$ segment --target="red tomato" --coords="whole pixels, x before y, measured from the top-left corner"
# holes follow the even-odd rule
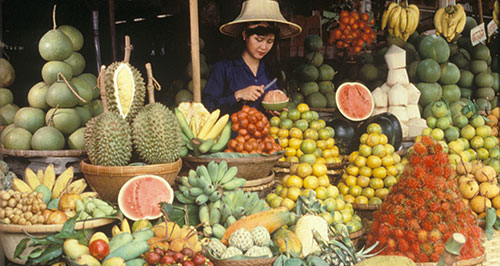
[[[362,13],[361,15],[361,19],[364,21],[368,21],[369,17],[370,16],[366,13]]]
[[[198,253],[193,257],[193,263],[194,261],[195,265],[200,266],[205,264],[206,260],[206,259],[202,254]]]
[[[92,241],[89,246],[89,251],[91,255],[99,260],[103,260],[109,253],[110,251],[108,243],[101,239],[97,239],[97,240]],[[154,254],[158,255],[155,253],[154,253]]]
[[[342,10],[340,14],[340,16],[341,18],[349,16],[349,12],[345,10]]]

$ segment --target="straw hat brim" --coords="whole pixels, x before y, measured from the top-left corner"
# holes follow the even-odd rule
[[[302,28],[298,25],[291,22],[274,19],[249,19],[245,20],[241,20],[229,22],[219,27],[221,33],[229,36],[234,37],[240,36],[246,24],[252,22],[276,22],[280,30],[280,38],[283,39],[290,38],[298,35],[302,32]]]

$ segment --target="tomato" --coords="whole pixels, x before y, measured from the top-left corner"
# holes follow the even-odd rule
[[[254,148],[252,143],[250,142],[246,142],[244,145],[244,149],[248,152],[252,151],[253,149]]]
[[[167,255],[165,255],[161,258],[160,263],[163,264],[173,264],[175,263],[175,259],[171,256]]]
[[[237,123],[238,121],[237,113],[234,113],[231,115],[231,119],[232,123]]]
[[[349,44],[348,43],[344,43],[343,48],[348,48],[349,46]]]
[[[358,38],[360,33],[358,32],[360,31],[356,31],[352,33],[353,39],[354,39]]]
[[[359,21],[359,28],[361,29],[365,29],[367,27],[367,23],[365,21],[361,21],[360,23]]]
[[[358,54],[362,49],[362,46],[355,46],[354,51],[354,53]]]
[[[353,17],[350,17],[349,19],[349,23],[347,24],[352,25],[356,22],[356,19]]]
[[[244,136],[248,135],[248,133],[247,129],[243,128],[241,128],[238,130],[238,134],[242,136]]]
[[[342,49],[343,47],[343,42],[342,41],[338,41],[336,44],[336,48],[338,49]]]
[[[193,262],[194,262],[196,266],[200,266],[205,264],[207,261],[207,260],[202,254],[198,253],[196,254],[195,254],[193,258]]]
[[[240,121],[247,118],[247,113],[243,112],[238,112],[237,118],[238,116],[238,121]]]
[[[244,137],[242,136],[238,136],[235,138],[238,143],[244,143],[245,141]]]
[[[372,33],[374,31],[369,27],[365,29],[365,33],[368,34]]]
[[[246,105],[244,105],[241,110],[241,111],[246,112],[247,112],[251,109],[250,106]]]
[[[256,138],[261,138],[262,136],[262,132],[257,130],[257,131],[254,132],[253,136]]]
[[[269,131],[269,127],[264,127],[266,128],[263,128],[261,132],[262,134],[262,136],[268,136]]]
[[[361,15],[361,19],[364,21],[368,21],[369,17],[370,16],[366,13],[362,13]]]
[[[334,32],[335,39],[340,39],[341,35],[342,34],[340,29],[336,29],[332,32]]]
[[[256,123],[257,121],[257,120],[254,114],[249,114],[248,118],[248,122],[251,123]]]
[[[349,12],[345,10],[342,10],[340,14],[340,16],[341,18],[349,16]]]
[[[89,246],[89,251],[91,255],[99,260],[103,260],[109,253],[110,251],[108,243],[105,241],[101,239],[97,239],[97,240],[92,241]],[[161,256],[156,253],[152,252],[148,252],[147,254],[146,252],[146,260],[148,260],[148,254],[152,253],[154,258],[157,258],[157,262],[149,264],[154,264],[159,262]]]
[[[354,11],[352,12],[351,13],[351,17],[353,17],[357,20],[361,19],[360,18],[360,14],[358,12]]]
[[[350,18],[346,16],[347,17],[341,17],[341,23],[345,24],[345,25],[349,24],[350,20]]]
[[[254,133],[257,129],[255,125],[253,124],[249,124],[247,128],[249,134],[253,135]]]
[[[261,131],[262,130],[263,130],[266,124],[262,121],[257,121],[255,124],[257,130]]]
[[[239,123],[233,123],[231,126],[232,130],[234,131],[238,131],[239,129]]]
[[[370,20],[369,18],[368,25],[370,25],[370,26],[375,24],[375,22],[374,18],[371,18]]]
[[[355,45],[361,47],[363,46],[364,42],[362,39],[356,39],[355,41]]]
[[[186,266],[195,266],[195,263],[193,261],[187,260],[188,261],[183,261],[185,262],[181,265]]]
[[[238,142],[239,141],[234,140],[236,139],[231,139],[228,144],[228,146],[229,148],[234,150]]]
[[[247,119],[243,119],[239,121],[239,127],[240,129],[244,129],[247,128],[248,124],[249,124]]]
[[[179,252],[178,252],[174,254],[173,257],[175,261],[175,262],[180,263],[182,263],[184,260],[184,254],[183,254]]]

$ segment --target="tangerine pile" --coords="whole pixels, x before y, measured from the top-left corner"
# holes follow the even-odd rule
[[[339,49],[348,49],[349,54],[354,55],[359,54],[365,44],[371,44],[376,39],[376,35],[372,28],[375,22],[374,18],[370,17],[370,15],[366,13],[360,13],[356,11],[348,12],[350,11],[343,10],[340,14],[340,18],[338,22],[337,27],[330,32],[329,43],[336,46]]]
[[[452,234],[457,232],[463,234],[466,238],[466,242],[460,251],[459,261],[479,257],[484,253],[484,248],[481,243],[482,230],[476,224],[476,218],[469,207],[461,198],[456,179],[455,172],[451,166],[449,157],[440,144],[428,136],[423,136],[420,142],[416,142],[409,156],[409,161],[399,181],[392,189],[390,194],[379,210],[375,212],[371,230],[367,237],[367,246],[371,245],[378,241],[378,248],[383,255],[401,255],[409,258],[416,262],[438,262],[447,240]]]
[[[255,108],[244,105],[241,110],[231,115],[232,125],[232,130],[238,133],[237,137],[229,141],[226,152],[257,153],[266,153],[271,154],[281,150],[281,146],[269,135],[269,131],[270,127],[269,122],[266,116]]]

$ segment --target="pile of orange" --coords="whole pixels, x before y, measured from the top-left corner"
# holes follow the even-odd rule
[[[375,22],[373,17],[366,13],[360,13],[356,11],[350,11],[343,10],[340,14],[340,18],[337,24],[337,27],[330,31],[329,43],[336,46],[337,49],[348,49],[348,53],[352,55],[359,54],[365,44],[371,44],[376,38],[376,34],[372,27]]]
[[[266,116],[255,108],[244,105],[241,110],[231,115],[232,125],[232,130],[238,133],[237,137],[230,140],[225,151],[226,152],[255,153],[266,153],[271,154],[281,150],[281,146],[277,144],[273,137],[269,135],[270,125]]]

